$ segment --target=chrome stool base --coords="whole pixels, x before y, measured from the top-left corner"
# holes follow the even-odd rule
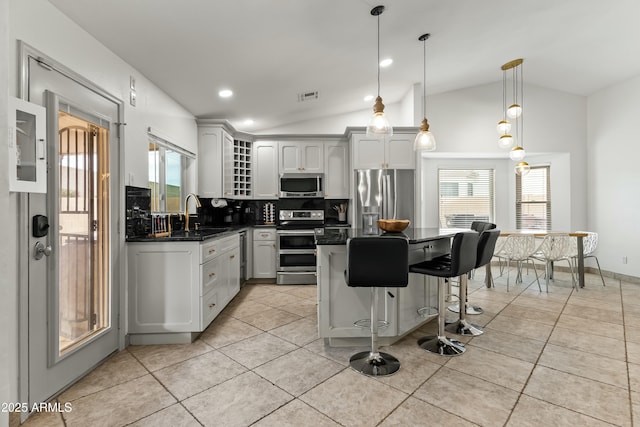
[[[465,320],[467,319],[462,319],[457,321],[446,326],[445,329],[450,332],[460,335],[465,336],[475,336],[482,335],[485,331],[480,327],[470,323]]]
[[[457,356],[463,354],[466,350],[465,345],[459,341],[445,336],[428,336],[419,339],[418,344],[421,348],[431,353],[443,356]]]
[[[472,305],[468,305],[466,310],[466,314],[473,315],[478,315],[484,313],[484,310],[479,306]],[[459,307],[460,307],[459,303],[456,303],[449,306],[448,305],[448,310],[457,313],[459,313]]]
[[[363,374],[371,376],[387,376],[395,374],[400,368],[400,363],[398,359],[388,353],[380,352],[373,353],[369,351],[364,351],[351,356],[350,361],[351,368]]]

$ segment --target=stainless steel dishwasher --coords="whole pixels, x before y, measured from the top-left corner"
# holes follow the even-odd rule
[[[241,287],[245,283],[247,276],[246,253],[247,249],[246,245],[247,237],[247,233],[248,232],[244,231],[239,232],[240,246],[239,250],[240,254],[240,279]]]

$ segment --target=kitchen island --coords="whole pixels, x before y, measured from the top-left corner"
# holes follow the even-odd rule
[[[345,281],[344,272],[347,266],[346,242],[349,237],[373,237],[386,233],[370,234],[361,229],[333,228],[316,229],[318,291],[318,334],[332,346],[341,346],[368,345],[370,338],[370,329],[353,325],[357,321],[370,318],[371,288],[348,287]],[[417,274],[409,274],[409,285],[405,288],[386,288],[379,290],[381,294],[379,311],[381,319],[389,325],[379,331],[379,344],[389,345],[435,317],[437,310],[437,279]],[[419,228],[389,235],[405,235],[409,241],[409,263],[411,264],[441,256],[450,252],[450,241],[456,231],[433,228]],[[433,307],[432,315],[422,316],[417,311],[423,307]]]

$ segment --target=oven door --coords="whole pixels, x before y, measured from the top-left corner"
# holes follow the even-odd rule
[[[316,266],[315,243],[314,230],[277,230],[277,271],[315,271]]]
[[[285,250],[278,251],[278,271],[300,271],[315,272],[316,268],[316,256],[314,250],[307,251]]]
[[[309,250],[313,251],[315,248],[315,236],[313,230],[277,230],[276,232],[278,240],[278,250]]]

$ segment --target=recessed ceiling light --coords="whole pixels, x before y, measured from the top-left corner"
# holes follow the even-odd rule
[[[374,97],[373,95],[367,95],[364,97],[364,101],[367,102],[371,101],[375,98]]]
[[[254,120],[252,119],[248,119],[244,120],[243,124],[246,125],[252,125],[254,124]]]
[[[393,59],[389,58],[385,58],[387,59],[383,59],[380,63],[380,66],[383,67],[387,67],[391,65],[393,63]]]
[[[228,89],[224,89],[219,91],[219,96],[223,98],[227,98],[232,96],[233,94],[234,93],[230,90]]]

